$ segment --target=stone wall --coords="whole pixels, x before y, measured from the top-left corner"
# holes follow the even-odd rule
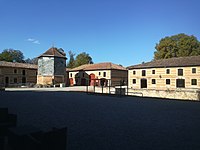
[[[54,75],[66,75],[66,60],[63,58],[59,58],[55,57],[54,60]]]
[[[52,76],[44,76],[38,75],[37,78],[37,84],[48,85],[54,84],[52,82]]]
[[[38,75],[53,75],[54,73],[54,58],[52,57],[42,57],[38,59]]]
[[[174,99],[191,100],[195,100],[200,101],[200,90],[198,89],[183,89],[179,88],[181,89],[171,90],[161,90],[145,89],[129,89],[128,91],[130,96],[131,95],[141,96],[148,97],[154,97],[165,98]]]

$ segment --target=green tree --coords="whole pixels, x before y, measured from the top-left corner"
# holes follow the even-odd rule
[[[75,66],[75,58],[74,60],[75,53],[74,53],[71,51],[68,52],[69,56],[69,62],[67,64],[67,68],[74,68]]]
[[[19,50],[10,49],[6,49],[1,53],[0,54],[0,61],[16,62],[20,62],[20,63],[24,62],[24,57],[23,53]]]
[[[37,65],[38,63],[38,58],[36,57],[31,59],[29,58],[25,59],[25,63],[32,64],[33,64]]]
[[[75,67],[76,67],[86,64],[93,64],[92,57],[91,59],[90,55],[84,52],[81,53],[76,56],[75,63]]]
[[[200,55],[200,43],[195,36],[189,36],[185,34],[181,33],[183,34],[179,34],[168,37],[162,38],[156,46],[155,48],[156,50],[154,53],[154,58],[155,60],[160,59],[165,59],[174,57],[178,57],[195,56]]]

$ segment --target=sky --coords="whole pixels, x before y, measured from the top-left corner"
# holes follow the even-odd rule
[[[93,59],[94,63],[105,62],[111,62],[116,64],[120,64],[127,67],[128,66],[150,61],[153,59],[156,43],[159,43],[160,39],[169,36],[181,33],[184,33],[188,35],[194,35],[200,41],[200,8],[199,10],[200,0],[0,0],[0,53],[5,49],[10,48],[21,50],[26,58],[33,58],[38,56],[53,46],[64,49],[68,57],[68,51],[70,50],[77,54],[84,52],[88,53]]]

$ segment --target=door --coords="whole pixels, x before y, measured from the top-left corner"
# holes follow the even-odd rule
[[[22,84],[25,85],[26,83],[26,77],[22,77]]]
[[[185,88],[185,79],[176,79],[176,87],[179,88]]]
[[[95,74],[90,74],[89,79],[90,77],[90,86],[94,86],[95,84]]]
[[[141,88],[147,88],[147,79],[141,79]]]
[[[86,86],[86,80],[87,79],[83,78],[81,80],[81,86]]]
[[[8,87],[9,85],[9,77],[5,77],[5,87]]]
[[[73,80],[73,78],[71,78],[69,80],[70,82],[70,86],[73,86],[74,85]]]

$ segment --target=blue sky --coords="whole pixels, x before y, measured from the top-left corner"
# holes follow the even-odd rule
[[[7,48],[19,49],[23,52],[26,58],[32,58],[38,56],[54,45],[59,48],[63,48],[66,52],[71,50],[77,54],[81,52],[89,53],[92,57],[95,63],[102,62],[111,62],[127,66],[149,61],[153,60],[153,54],[155,50],[155,46],[161,38],[179,33],[183,33],[196,36],[200,41],[200,8],[199,10],[200,0],[47,0],[0,0],[0,52]]]

